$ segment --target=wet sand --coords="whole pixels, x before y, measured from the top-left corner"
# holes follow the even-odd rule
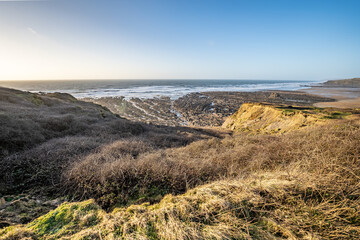
[[[311,88],[300,90],[303,92],[320,96],[332,98],[338,100],[334,102],[322,102],[314,103],[313,105],[317,107],[324,107],[347,108],[360,108],[360,88],[345,88],[325,87],[311,87]]]

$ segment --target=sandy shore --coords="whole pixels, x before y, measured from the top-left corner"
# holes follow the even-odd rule
[[[347,108],[360,108],[360,88],[337,88],[315,87],[311,87],[311,88],[300,90],[303,92],[316,95],[333,98],[337,100],[336,102],[319,102],[314,104],[314,106],[319,107],[324,107]]]

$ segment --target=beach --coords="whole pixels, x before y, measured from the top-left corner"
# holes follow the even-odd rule
[[[312,87],[310,88],[301,90],[302,92],[316,95],[335,99],[337,101],[327,102],[318,102],[313,104],[314,106],[319,107],[323,107],[346,108],[360,108],[360,88],[354,88],[332,87]]]

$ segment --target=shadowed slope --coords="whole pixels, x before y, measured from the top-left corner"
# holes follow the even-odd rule
[[[12,89],[0,88],[0,171],[4,174],[0,174],[0,200],[4,195],[24,193],[47,195],[54,197],[62,196],[64,192],[69,193],[64,186],[64,174],[77,162],[82,160],[85,156],[97,153],[105,146],[117,143],[117,152],[121,155],[128,155],[135,157],[140,153],[153,151],[157,149],[182,146],[186,145],[196,140],[213,137],[223,137],[223,133],[213,130],[148,125],[140,123],[131,122],[112,113],[107,109],[93,103],[80,101],[68,94],[57,93],[41,94],[20,91]],[[16,199],[16,196],[10,196],[9,199]]]

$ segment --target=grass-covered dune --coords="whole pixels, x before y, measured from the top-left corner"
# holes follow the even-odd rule
[[[360,239],[360,121],[357,111],[351,110],[344,112],[314,108],[306,109],[248,104],[230,119],[243,129],[223,138],[211,131],[180,128],[169,128],[141,125],[143,130],[126,137],[109,138],[95,135],[53,138],[28,149],[9,154],[2,160],[2,167],[12,174],[2,178],[9,184],[14,184],[39,187],[39,178],[50,187],[53,178],[60,192],[53,191],[54,197],[60,194],[68,201],[44,215],[27,223],[7,227],[0,230],[0,239]],[[269,124],[287,126],[290,118],[310,118],[303,124],[296,124],[286,131],[262,131]],[[30,168],[28,177],[15,179],[16,172],[21,165]],[[65,158],[67,164],[53,175],[53,168],[48,168],[49,162],[61,167]],[[118,136],[113,131],[110,136]],[[315,118],[315,124],[309,124]],[[83,148],[79,155],[78,148]],[[88,142],[96,142],[93,146]]]
[[[334,108],[322,108],[302,106],[275,105],[271,104],[257,103],[244,103],[236,113],[226,119],[222,127],[230,129],[236,132],[242,131],[243,132],[268,134],[283,133],[320,124],[327,124],[329,119],[341,119],[347,116],[351,116],[353,114],[360,114],[360,109],[343,109],[340,111]]]
[[[173,147],[177,147],[186,145],[193,141],[213,137],[222,137],[223,133],[218,131],[178,127],[170,127],[156,126],[133,122],[123,119],[101,106],[91,103],[79,101],[70,95],[61,93],[41,94],[25,92],[12,89],[0,88],[0,198],[7,195],[28,194],[45,195],[51,198],[68,195],[76,199],[82,199],[82,195],[76,193],[74,188],[66,187],[72,184],[67,177],[72,168],[78,166],[83,160],[87,160],[92,156],[98,156],[107,150],[114,150],[113,155],[136,159],[138,154]],[[84,172],[88,178],[93,172]],[[108,205],[116,201],[112,200]],[[12,196],[8,199],[16,198]]]
[[[26,225],[7,227],[0,232],[0,239],[19,239],[27,237],[31,239],[185,239],[360,239],[360,162],[359,158],[360,146],[360,121],[355,120],[337,120],[328,124],[309,128],[305,131],[295,131],[282,135],[247,135],[241,134],[221,140],[211,140],[196,142],[182,148],[167,150],[164,158],[176,159],[185,169],[183,176],[192,172],[185,166],[206,170],[204,174],[213,175],[215,180],[210,183],[187,190],[184,195],[168,195],[161,199],[159,203],[147,203],[118,207],[107,213],[92,200],[74,203],[65,203],[56,209]]]
[[[21,150],[29,149],[35,146],[52,139],[68,136],[75,136],[79,134],[84,136],[103,135],[111,135],[114,133],[122,133],[123,136],[130,135],[138,135],[144,131],[143,127],[139,124],[131,123],[114,115],[108,110],[101,106],[76,100],[75,98],[68,94],[59,93],[47,94],[38,94],[10,89],[0,88],[0,127],[1,131],[0,138],[0,156],[4,157]]]

